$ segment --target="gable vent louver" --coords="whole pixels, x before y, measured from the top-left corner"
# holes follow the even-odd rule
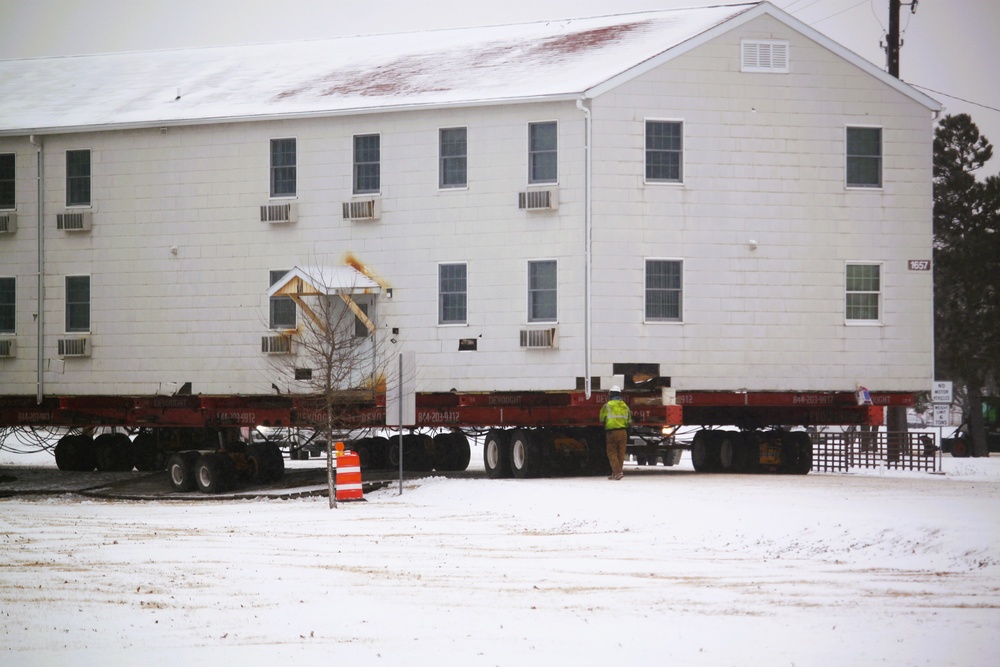
[[[284,203],[282,204],[272,204],[260,206],[260,221],[272,224],[278,224],[291,223],[297,221],[297,213],[295,204],[291,203]]]
[[[787,73],[789,69],[789,43],[784,41],[766,40],[742,40],[741,45],[741,71],[748,72]]]
[[[381,214],[380,207],[380,200],[376,199],[346,202],[343,203],[343,218],[346,220],[378,220]]]

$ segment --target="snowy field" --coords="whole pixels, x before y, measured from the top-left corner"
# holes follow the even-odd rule
[[[799,476],[734,476],[694,474],[686,460],[677,469],[627,467],[623,482],[594,478],[507,480],[427,478],[373,492],[364,501],[329,510],[326,499],[147,502],[97,500],[69,494],[0,499],[0,665],[345,665],[918,665],[995,666],[1000,655],[1000,456],[987,459],[944,459],[944,475],[877,471]],[[31,459],[2,454],[0,466],[23,465]],[[473,461],[481,467],[481,450],[474,448]]]

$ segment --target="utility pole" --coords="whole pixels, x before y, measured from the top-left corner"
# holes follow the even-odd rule
[[[902,43],[900,37],[900,16],[901,7],[906,6],[911,7],[911,13],[915,14],[919,0],[913,0],[908,3],[904,3],[900,0],[890,0],[889,5],[889,25],[885,49],[887,54],[887,70],[890,75],[899,79],[899,54]]]

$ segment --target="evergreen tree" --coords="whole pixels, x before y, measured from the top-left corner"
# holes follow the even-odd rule
[[[995,392],[1000,374],[1000,177],[992,176],[980,182],[974,175],[992,156],[992,146],[967,114],[944,116],[935,132],[934,151],[934,260],[935,348],[937,377],[952,380],[966,390],[973,456],[988,455],[982,412],[983,396]]]

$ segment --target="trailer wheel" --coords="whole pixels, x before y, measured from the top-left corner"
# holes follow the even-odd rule
[[[488,478],[497,479],[511,477],[512,473],[510,465],[509,441],[509,432],[501,430],[492,430],[487,433],[484,445],[484,466]]]
[[[720,431],[718,438],[719,464],[720,469],[725,472],[738,473],[742,472],[746,469],[747,456],[747,452],[742,434],[734,432]]]
[[[715,431],[699,430],[695,435],[693,439],[691,453],[692,464],[696,472],[713,472],[719,469],[719,440]]]
[[[434,467],[435,456],[434,441],[428,434],[409,434],[403,436],[404,458],[404,470],[418,472],[430,472]]]
[[[62,437],[57,443],[55,450],[55,456],[58,469],[63,471],[92,472],[95,468],[93,441],[89,436],[71,434]]]
[[[510,435],[510,465],[513,476],[520,479],[537,477],[541,471],[542,464],[541,448],[535,433],[528,430],[517,429]]]
[[[277,482],[282,478],[284,471],[284,460],[280,448],[276,442],[263,442],[248,445],[246,454],[250,470],[250,481],[254,483],[265,484]]]
[[[813,449],[811,440],[807,432],[795,432],[787,434],[790,441],[790,449],[792,453],[791,460],[787,472],[794,474],[808,474],[812,468]]]
[[[232,477],[231,462],[225,455],[218,453],[202,454],[196,461],[194,468],[194,476],[199,490],[205,493],[218,493],[226,490],[232,485]]]
[[[196,487],[195,474],[195,463],[199,456],[198,452],[180,452],[170,456],[167,463],[167,469],[169,474],[171,486],[174,491],[181,492],[193,491]]]
[[[970,456],[970,448],[968,444],[968,440],[962,436],[951,439],[950,446],[950,453],[953,458],[965,458]]]
[[[450,471],[463,471],[468,468],[471,458],[471,448],[467,436],[459,430],[450,434],[451,440],[451,448]]]
[[[151,433],[147,431],[143,431],[138,434],[132,442],[133,454],[136,469],[143,472],[150,472],[164,470],[164,459],[162,454],[157,445],[156,437]]]
[[[387,467],[389,452],[389,441],[386,437],[376,436],[371,438],[371,455],[372,453],[371,467],[375,469],[383,469]]]
[[[344,444],[346,447],[358,455],[359,465],[364,471],[371,467],[373,458],[372,449],[371,438],[364,438]]]
[[[94,450],[96,466],[99,471],[120,472],[132,471],[134,465],[132,454],[132,442],[125,434],[117,433],[105,433],[94,439]]]

